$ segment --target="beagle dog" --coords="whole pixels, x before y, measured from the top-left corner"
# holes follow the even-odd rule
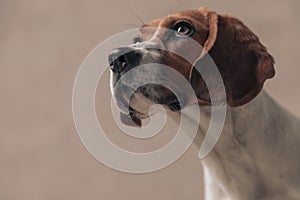
[[[153,21],[141,27],[139,35],[135,39],[134,44],[126,47],[122,47],[112,50],[109,56],[109,60],[111,68],[111,85],[112,93],[121,110],[125,107],[129,107],[129,113],[121,113],[121,120],[126,124],[141,126],[142,120],[148,117],[147,105],[160,104],[175,113],[188,106],[195,105],[200,106],[204,113],[199,125],[198,135],[204,135],[210,118],[211,95],[203,78],[195,68],[195,66],[206,69],[208,78],[213,84],[215,77],[204,60],[209,56],[213,59],[222,78],[226,92],[225,99],[218,99],[218,94],[215,95],[215,99],[226,102],[226,113],[225,124],[218,142],[210,153],[201,160],[204,172],[205,200],[300,200],[300,124],[298,119],[278,104],[262,89],[265,81],[275,76],[274,60],[257,36],[245,25],[239,20],[231,16],[218,14],[206,8],[180,12]],[[147,63],[157,63],[169,66],[178,72],[189,82],[197,97],[197,101],[191,100],[189,94],[181,92],[182,99],[180,103],[178,97],[169,89],[161,85],[151,83],[140,87],[129,97],[125,94],[127,89],[133,86],[135,81],[140,78],[169,76],[156,68],[152,71],[142,70],[137,72],[142,75],[138,77],[131,77],[131,81],[121,83],[122,87],[116,87],[116,83],[129,71]],[[185,42],[190,37],[203,48],[194,48]],[[172,51],[181,50],[186,53],[190,62]],[[217,92],[220,86],[217,80],[214,86]],[[185,116],[193,122],[194,114]],[[180,117],[173,117],[174,122],[179,123]],[[202,142],[197,140],[193,142],[198,145]],[[167,30],[174,30],[171,34]]]

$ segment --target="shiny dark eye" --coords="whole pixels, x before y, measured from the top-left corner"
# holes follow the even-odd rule
[[[181,22],[177,24],[174,29],[176,33],[176,35],[181,36],[189,36],[193,34],[194,33],[194,29],[193,28],[189,23],[185,22]]]

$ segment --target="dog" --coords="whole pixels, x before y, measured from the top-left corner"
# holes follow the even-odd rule
[[[217,92],[214,97],[219,102],[225,101],[227,110],[224,128],[218,141],[213,149],[201,162],[204,172],[205,200],[300,200],[300,125],[299,120],[274,101],[263,89],[264,82],[275,76],[274,60],[257,36],[244,24],[237,18],[227,15],[222,15],[205,8],[179,12],[160,19],[155,20],[141,27],[139,35],[135,38],[134,44],[112,50],[109,56],[109,60],[111,68],[111,86],[112,94],[121,109],[121,120],[126,124],[130,125],[141,126],[144,119],[149,117],[147,109],[154,104],[160,104],[170,111],[175,113],[189,106],[199,106],[204,109],[204,120],[200,120],[198,135],[203,135],[207,128],[210,115],[211,101],[212,96],[204,79],[197,71],[195,66],[206,69],[205,60],[210,56],[216,65],[222,78],[226,93],[225,97],[219,97]],[[194,91],[197,98],[192,100],[191,95],[181,91],[179,100],[172,90],[162,85],[150,83],[137,88],[131,96],[125,93],[131,88],[135,87],[134,82],[147,77],[158,78],[169,75],[157,67],[152,71],[143,70],[137,71],[138,77],[130,77],[130,82],[123,81],[117,88],[117,82],[128,72],[133,69],[137,69],[140,64],[155,63],[169,66],[184,77],[190,84]],[[195,48],[186,43],[188,37],[200,44],[202,48]],[[213,84],[216,77],[207,70],[208,79]],[[185,52],[188,59],[171,52],[178,51]],[[221,86],[216,80],[214,87],[216,92]],[[192,122],[195,115],[186,115]],[[180,119],[175,117],[174,122],[179,123]],[[194,141],[199,146],[199,141]],[[170,34],[168,30],[174,31]]]

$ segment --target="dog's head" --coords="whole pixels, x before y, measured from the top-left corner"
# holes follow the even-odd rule
[[[185,11],[173,14],[161,19],[155,20],[141,27],[140,32],[132,45],[115,49],[109,54],[109,60],[111,67],[111,87],[113,95],[120,108],[124,107],[128,107],[130,117],[136,124],[140,125],[140,120],[148,116],[143,108],[151,106],[153,104],[161,104],[174,111],[178,111],[190,103],[190,95],[181,90],[180,94],[180,101],[171,90],[163,85],[153,83],[147,84],[137,88],[132,96],[127,95],[128,91],[135,86],[135,82],[151,77],[151,80],[161,79],[165,77],[172,76],[158,67],[148,67],[138,71],[138,66],[145,64],[154,63],[162,64],[171,67],[182,75],[191,85],[194,90],[200,105],[210,105],[211,101],[211,95],[203,78],[195,68],[195,66],[205,69],[207,78],[213,83],[216,77],[214,73],[210,71],[209,67],[206,62],[206,57],[209,56],[213,59],[222,77],[226,91],[226,99],[218,99],[221,101],[226,101],[229,106],[238,106],[246,104],[254,98],[261,90],[266,79],[273,77],[275,73],[273,65],[274,61],[272,57],[261,43],[256,35],[238,19],[225,15],[219,15],[207,9],[199,8],[201,9]],[[129,77],[130,81],[123,81],[116,86],[122,77],[132,69],[137,69],[138,76]],[[128,124],[128,119],[125,115],[121,115],[124,122]],[[200,45],[194,45],[187,39],[192,39]],[[214,87],[218,91],[219,84],[216,80]]]

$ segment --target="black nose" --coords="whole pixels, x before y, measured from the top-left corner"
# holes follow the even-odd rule
[[[113,72],[119,73],[126,70],[129,70],[129,68],[133,67],[139,63],[141,57],[141,53],[137,50],[133,48],[129,47],[121,47],[119,48],[113,49],[110,53],[108,57],[109,63]]]

